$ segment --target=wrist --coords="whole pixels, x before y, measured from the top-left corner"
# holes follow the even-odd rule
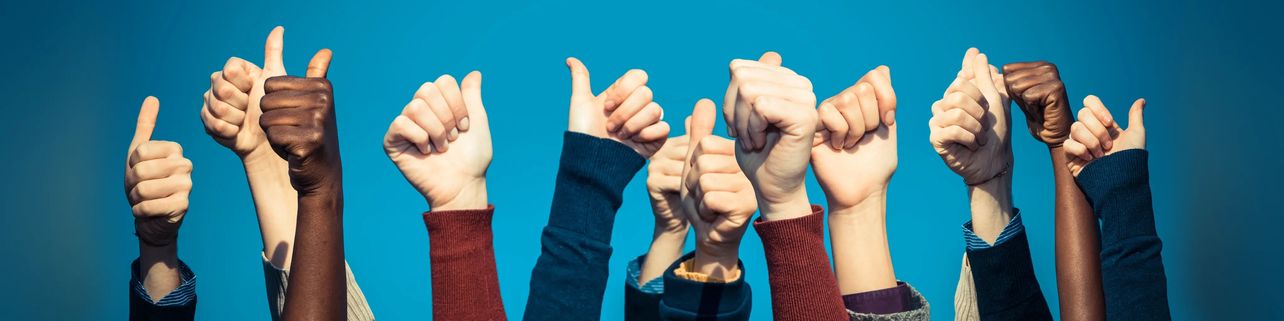
[[[243,154],[237,153],[247,171],[267,169],[284,169],[288,167],[286,160],[282,158],[274,152],[268,144],[264,143]]]
[[[698,245],[694,254],[692,261],[696,272],[720,279],[727,279],[729,276],[736,275],[734,272],[738,270],[738,241],[734,244],[704,245]]]
[[[782,197],[780,201],[771,201],[759,196],[757,200],[764,221],[786,220],[805,216],[812,214],[811,205],[807,196],[805,187],[800,186],[797,191],[787,194],[790,196]]]
[[[867,218],[879,218],[880,220],[885,217],[886,199],[886,186],[864,197],[854,204],[841,204],[837,203],[832,200],[828,203],[829,214],[831,219],[838,218],[858,217]]]
[[[829,214],[829,219],[831,230],[851,231],[863,235],[885,235],[886,209],[886,200],[884,192],[880,191],[851,206],[830,205]]]
[[[425,196],[428,202],[430,210],[437,211],[484,209],[489,206],[486,189],[486,183],[484,178],[477,178],[468,183],[456,193],[453,197],[443,200],[433,200],[431,197]]]
[[[1011,176],[1010,171],[983,184],[968,187],[973,232],[987,242],[993,243],[1012,218],[1012,208]]]
[[[658,241],[676,241],[680,244],[685,242],[689,229],[689,225],[684,222],[677,224],[657,218],[653,234],[653,240]]]

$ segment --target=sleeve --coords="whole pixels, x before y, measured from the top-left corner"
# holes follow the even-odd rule
[[[541,237],[541,253],[533,269],[524,320],[596,320],[600,318],[602,301],[609,271],[610,241],[615,215],[621,203],[624,188],[645,163],[645,159],[628,147],[615,141],[572,132],[566,132],[548,223]]]
[[[1020,220],[1020,211],[1013,209],[1016,213],[992,246],[984,242],[972,232],[970,222],[964,225],[964,237],[967,241],[967,256],[971,267],[976,293],[977,309],[981,320],[1052,320],[1051,314],[1034,273],[1033,266],[1023,225]],[[976,237],[975,241],[969,238]]]
[[[1147,162],[1148,154],[1144,149],[1121,151],[1094,161],[1082,170],[1077,181],[1091,204],[1096,215],[1102,222],[1102,270],[1107,316],[1109,320],[1171,320],[1167,296],[1166,277],[1161,255],[1162,243],[1157,234],[1153,211]]]
[[[640,266],[646,260],[645,254],[629,262],[625,281],[624,304],[624,317],[626,321],[642,321],[661,320],[659,313],[659,304],[664,291],[664,277],[659,277],[640,285],[638,280],[641,270]]]
[[[430,238],[430,249],[433,320],[506,320],[497,275],[491,227],[494,207],[490,206],[486,209],[478,210],[438,211],[425,213],[423,217]]]
[[[849,298],[879,302],[896,301],[900,303],[898,311],[878,312],[855,312],[849,308],[850,320],[857,321],[930,321],[930,306],[925,297],[909,284],[904,282],[898,282],[898,286],[893,288],[855,294],[843,297],[846,302]]]
[[[182,261],[178,261],[178,265],[181,281],[179,285],[164,297],[157,301],[153,301],[143,284],[139,271],[139,262],[136,258],[131,265],[131,272],[129,301],[130,305],[129,320],[136,321],[164,320],[168,321],[177,320],[193,320],[197,303],[196,288],[196,277],[192,270]]]
[[[971,270],[965,253],[961,265],[959,281],[956,290],[954,301],[955,321],[980,321],[979,314],[977,310],[976,293]]]
[[[678,276],[678,271],[684,262],[692,260],[694,256],[694,252],[685,255],[671,265],[664,274],[664,294],[659,306],[660,315],[663,320],[685,321],[704,320],[749,320],[752,304],[752,293],[749,285],[745,280],[746,271],[742,262],[737,262],[741,273],[736,279],[728,282],[703,282]]]
[[[824,213],[822,208],[812,205],[812,214],[794,219],[774,221],[755,221],[754,226],[763,244],[768,270],[774,320],[845,320],[849,319],[824,243]]]
[[[276,321],[282,320],[281,312],[284,308],[288,284],[289,271],[278,268],[271,263],[264,253],[262,256],[269,309],[271,320]],[[356,281],[350,269],[345,261],[345,268],[347,283],[347,320],[354,321],[373,321],[375,318],[364,295]]]

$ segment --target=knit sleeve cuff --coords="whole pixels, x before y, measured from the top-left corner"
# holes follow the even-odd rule
[[[752,223],[768,252],[776,246],[796,244],[800,235],[804,239],[818,239],[823,241],[824,235],[824,209],[817,205],[811,205],[812,214],[804,216],[785,220],[767,221],[760,218]]]
[[[560,162],[553,202],[555,209],[550,214],[548,228],[564,230],[609,245],[615,214],[622,202],[624,189],[645,163],[645,159],[628,147],[618,142],[575,132],[566,132]]]
[[[1087,198],[1096,205],[1105,201],[1115,195],[1133,195],[1133,190],[1137,188],[1149,188],[1149,176],[1147,162],[1149,153],[1143,149],[1132,149],[1114,153],[1091,162],[1077,176],[1076,181]]]
[[[440,259],[454,259],[477,254],[479,250],[484,250],[489,246],[494,246],[491,242],[493,237],[491,227],[494,210],[494,205],[489,205],[484,209],[457,210],[441,211],[431,211],[423,214],[423,219],[428,231],[430,242],[430,257]]]

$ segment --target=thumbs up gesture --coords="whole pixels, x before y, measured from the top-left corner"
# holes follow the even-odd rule
[[[737,59],[730,63],[731,79],[724,102],[724,116],[730,132],[740,147],[735,149],[737,162],[752,184],[765,219],[773,220],[804,216],[812,213],[807,199],[804,182],[817,122],[816,101],[810,80],[781,65],[781,57],[773,52],[767,52],[758,61]]]
[[[748,225],[757,209],[754,188],[736,161],[735,142],[711,134],[717,117],[714,102],[701,98],[688,122],[688,135],[690,142],[683,170],[683,183],[680,192],[684,211],[696,232],[697,246],[694,263],[699,272],[724,279],[737,269],[738,247]]]
[[[309,64],[306,77],[286,76],[276,76],[266,79],[263,86],[264,95],[260,102],[263,113],[259,121],[273,150],[289,164],[291,184],[297,190],[301,197],[312,194],[337,192],[341,190],[341,168],[335,115],[333,90],[330,82],[325,78],[332,55],[331,50],[323,49],[315,54]],[[270,57],[263,74],[270,75],[282,64]],[[268,55],[279,57],[279,53]],[[269,51],[273,50],[269,44]]]
[[[943,97],[932,105],[933,116],[929,122],[931,143],[939,155],[952,170],[962,177],[967,185],[978,185],[1007,174],[1013,162],[1010,141],[1010,110],[1004,79],[988,61],[988,57],[975,48],[970,48],[965,54],[962,64],[962,69]]]
[[[594,96],[592,92],[588,68],[579,60],[573,57],[566,60],[572,79],[572,91],[568,127],[569,131],[615,140],[630,147],[644,158],[649,158],[661,148],[667,138],[670,128],[663,120],[663,109],[653,101],[653,93],[647,85],[648,77],[645,71],[636,69],[628,71],[604,91]]]
[[[885,195],[888,184],[897,167],[897,134],[894,115],[896,96],[891,84],[890,69],[885,66],[880,66],[865,74],[856,84],[821,102],[818,111],[820,124],[811,153],[811,161],[816,177],[827,197],[831,214],[836,215],[872,197]]]
[[[482,209],[488,206],[486,194],[485,174],[492,159],[492,147],[487,115],[481,99],[481,72],[474,71],[466,76],[460,85],[449,75],[443,75],[433,82],[424,83],[390,126],[384,138],[384,147],[387,154],[410,183],[424,196],[432,210]]]
[[[179,227],[188,209],[189,196],[192,188],[191,174],[192,170],[192,162],[183,156],[182,146],[174,142],[151,140],[159,109],[159,101],[154,97],[146,97],[140,110],[134,135],[128,150],[124,181],[126,196],[131,206],[135,220],[136,233],[141,243],[155,247],[171,246],[176,240]]]
[[[1136,149],[1145,149],[1145,132],[1143,116],[1146,103],[1145,99],[1137,99],[1133,104],[1129,113],[1128,125],[1126,129],[1122,128],[1099,98],[1094,95],[1089,95],[1084,100],[1085,107],[1080,110],[1077,121],[1071,127],[1070,139],[1066,140],[1064,145],[1066,153],[1070,161],[1067,165],[1072,173],[1077,176],[1087,164],[1097,159],[1123,150]]]

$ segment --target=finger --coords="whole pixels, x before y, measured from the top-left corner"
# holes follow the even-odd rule
[[[167,141],[148,141],[139,145],[130,156],[129,161],[130,168],[141,162],[150,160],[166,158],[172,156],[182,156],[182,148],[178,143]]]
[[[429,134],[406,115],[399,115],[393,121],[385,138],[385,142],[391,145],[403,140],[413,145],[422,154],[427,155],[432,153],[430,137]]]
[[[243,59],[236,57],[232,57],[226,62],[221,75],[223,79],[233,85],[240,91],[247,94],[252,88],[256,77],[259,72],[258,67]]]
[[[892,114],[896,110],[897,100],[896,95],[891,84],[890,73],[890,67],[882,65],[867,73],[863,79],[869,83],[876,94],[879,119],[886,125],[890,126],[894,124],[895,120]]]
[[[229,124],[243,124],[246,113],[242,110],[237,108],[223,101],[215,99],[210,101],[206,104],[206,111],[216,118]]]
[[[282,91],[319,92],[332,92],[332,85],[327,79],[321,78],[306,78],[291,76],[275,76],[267,79],[264,84],[265,93],[270,95],[275,92]],[[265,105],[260,100],[261,106]]]
[[[461,84],[461,93],[464,104],[467,108],[467,117],[460,119],[460,123],[461,127],[466,129],[473,125],[482,126],[488,126],[488,116],[484,107],[482,97],[482,83],[483,77],[481,71],[471,71],[463,80]]]
[[[765,83],[782,87],[799,88],[807,90],[812,90],[812,84],[809,79],[800,75],[782,72],[786,68],[780,67],[746,66],[738,66],[732,70],[737,80],[743,83],[752,82]]]
[[[309,78],[326,78],[329,65],[332,59],[332,51],[329,49],[321,49],[313,56],[308,65],[305,76]]]
[[[739,174],[740,170],[736,161],[733,155],[710,153],[714,151],[704,151],[702,147],[701,150],[697,152],[699,157],[694,160],[694,171],[702,174],[702,176],[708,176],[716,173],[729,174]]]
[[[782,65],[782,57],[780,54],[773,51],[768,51],[763,54],[757,61],[770,65],[778,66]]]
[[[230,106],[242,110],[247,109],[248,94],[243,92],[230,82],[224,79],[226,77],[220,72],[211,73],[211,87],[210,91],[217,100],[226,103]]]
[[[716,219],[718,214],[727,214],[742,210],[745,205],[737,192],[719,191],[705,193],[701,199],[700,206],[701,218],[710,221]]]
[[[865,133],[864,127],[866,122],[864,118],[865,114],[861,111],[861,107],[859,97],[852,91],[848,90],[837,96],[834,102],[838,111],[843,117],[848,127],[846,135],[843,139],[844,143],[838,148],[848,148],[855,145]]]
[[[282,56],[283,46],[283,38],[284,28],[281,26],[276,26],[270,33],[265,43],[264,68],[266,70],[271,70],[283,73],[285,69]]]
[[[801,103],[814,102],[814,93],[811,89],[776,86],[766,82],[749,82],[740,86],[739,91],[739,95],[748,102],[752,102],[759,97],[766,96],[770,96],[777,97],[781,99]]]
[[[202,108],[201,115],[202,120],[206,128],[207,132],[211,133],[217,137],[226,138],[234,137],[239,131],[239,125],[229,123],[212,115],[211,110],[207,104],[206,108]]]
[[[974,61],[976,56],[980,53],[978,48],[973,47],[968,49],[965,53],[961,68],[961,72],[965,80],[971,80],[976,77],[973,72]]]
[[[456,79],[452,76],[447,74],[441,76],[434,82],[442,96],[448,104],[456,122],[455,126],[461,131],[468,131],[468,109],[465,103],[459,86]]]
[[[648,107],[653,101],[653,93],[651,89],[645,85],[636,89],[623,100],[615,109],[611,111],[607,119],[606,127],[607,131],[613,133],[620,129],[623,124],[631,119],[636,114],[644,108]]]
[[[970,81],[960,79],[956,79],[956,83],[952,84],[951,88],[947,90],[946,95],[956,92],[959,92],[963,94],[967,97],[972,100],[980,101],[984,99],[984,96],[978,87]]]
[[[1101,157],[1103,154],[1101,140],[1092,134],[1083,123],[1082,121],[1074,123],[1071,127],[1071,137],[1075,140],[1084,145],[1090,154],[1094,157]]]
[[[1066,154],[1069,159],[1078,159],[1089,160],[1094,159],[1090,153],[1085,145],[1081,143],[1074,139],[1069,139],[1063,142],[1063,146]]]
[[[867,83],[861,83],[856,86],[856,92],[864,122],[863,129],[866,133],[876,130],[880,124],[880,116],[877,98],[872,86]]]
[[[988,56],[982,53],[977,55],[974,60],[973,71],[975,79],[973,83],[979,88],[983,96],[985,96],[990,108],[1001,108],[999,99],[1000,95],[994,85],[995,83],[989,70]]]
[[[135,217],[140,218],[169,217],[180,217],[187,211],[188,205],[188,197],[189,193],[177,193],[164,198],[142,201],[132,206],[132,211]]]
[[[666,139],[671,130],[669,123],[662,121],[658,121],[640,130],[633,139],[634,141],[643,142],[652,142],[663,139]]]
[[[1093,95],[1087,95],[1083,101],[1086,109],[1090,110],[1093,115],[1098,119],[1105,128],[1114,128],[1116,124],[1109,110],[1097,96]]]
[[[593,95],[591,89],[589,72],[585,65],[579,60],[573,57],[568,57],[565,61],[570,72],[572,84],[572,98],[576,98],[591,99]]]
[[[620,125],[618,134],[622,137],[632,137],[643,129],[660,122],[663,116],[663,110],[660,105],[654,102],[650,102],[646,107],[627,119]]]
[[[620,77],[602,93],[608,102],[605,107],[606,112],[612,111],[629,97],[635,91],[647,84],[649,77],[645,71],[638,69],[633,69],[628,71]]]
[[[969,115],[977,119],[983,119],[986,112],[984,108],[979,104],[978,100],[974,100],[959,92],[955,92],[945,97],[942,101],[941,112],[948,111],[954,109],[961,109]]]
[[[979,146],[976,141],[976,135],[959,126],[949,126],[945,127],[938,127],[931,130],[930,138],[936,147],[947,147],[955,144],[966,148],[973,151],[977,150]]]
[[[457,137],[456,121],[448,103],[442,95],[437,86],[432,83],[425,83],[416,93],[415,98],[425,101],[432,112],[436,117],[436,120],[441,122],[441,125],[444,129],[446,135],[445,139],[452,141]]]
[[[164,198],[179,193],[189,192],[192,186],[191,175],[175,175],[156,179],[144,180],[136,184],[130,191],[129,197],[136,203],[144,201]]]
[[[932,117],[938,122],[934,125],[940,127],[959,126],[971,133],[980,137],[982,132],[982,126],[979,120],[974,118],[958,109],[952,109],[936,117]],[[984,142],[978,141],[978,145],[984,145]]]
[[[1108,151],[1112,149],[1113,145],[1113,140],[1109,128],[1106,127],[1089,108],[1081,109],[1078,122],[1084,124],[1084,126],[1101,144],[1102,151]]]
[[[748,113],[748,135],[744,135],[748,138],[752,150],[762,150],[766,144],[768,128],[769,124],[760,113]],[[753,108],[757,111],[757,106]]]
[[[428,133],[433,145],[437,152],[445,152],[447,143],[447,136],[449,133],[445,128],[442,121],[438,119],[435,113],[431,111],[431,107],[421,98],[415,98],[406,106],[403,114]]]
[[[1129,112],[1128,130],[1137,129],[1144,129],[1144,123],[1143,118],[1146,105],[1146,100],[1143,98],[1138,98],[1132,105]]]
[[[156,159],[139,162],[130,170],[126,174],[126,187],[131,189],[140,182],[150,180],[154,180],[181,174],[187,174],[192,172],[192,164],[190,160],[180,157],[165,157],[167,158]]]
[[[842,149],[845,145],[847,133],[849,129],[848,123],[844,117],[831,102],[822,102],[818,110],[818,115],[820,122],[828,132],[827,137],[831,148],[836,149]]]
[[[159,100],[153,96],[147,96],[143,102],[140,108],[136,123],[135,131],[129,147],[129,153],[133,153],[136,148],[143,143],[151,140],[151,137],[154,130],[159,110]]]

